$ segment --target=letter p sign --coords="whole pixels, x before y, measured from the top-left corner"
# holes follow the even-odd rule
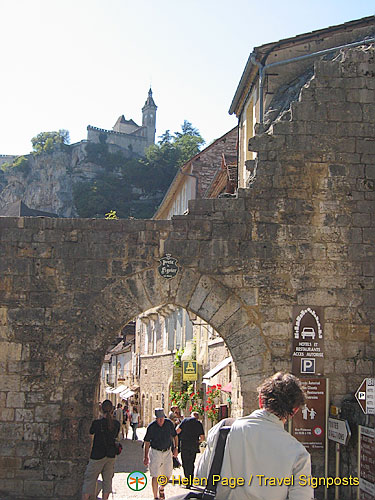
[[[302,358],[301,361],[301,373],[308,374],[314,374],[315,372],[315,359],[307,358]]]

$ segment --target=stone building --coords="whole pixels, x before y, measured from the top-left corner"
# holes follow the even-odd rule
[[[182,390],[182,380],[174,381],[174,376],[180,377],[179,371],[176,375],[173,369],[176,352],[185,349],[187,344],[195,341],[196,357],[200,367],[199,378],[194,390],[202,389],[204,395],[209,384],[219,383],[224,387],[232,382],[232,370],[235,381],[235,372],[230,365],[226,365],[219,373],[205,379],[202,386],[202,378],[205,373],[215,369],[222,360],[231,357],[223,340],[211,326],[196,316],[189,313],[184,309],[170,304],[147,311],[137,318],[136,327],[136,349],[140,357],[140,370],[139,385],[141,389],[141,418],[145,426],[153,419],[153,407],[162,406],[167,412],[171,405],[170,390]],[[154,216],[154,220],[170,219],[175,215],[180,215],[187,211],[189,200],[209,197],[213,185],[221,192],[226,190],[228,184],[227,161],[236,156],[237,142],[237,127],[222,136],[185,163],[177,173],[163,200]],[[223,393],[221,403],[228,403],[229,393]],[[232,411],[240,412],[235,403]],[[155,377],[156,370],[160,376]],[[236,385],[233,390],[238,391]],[[211,423],[206,421],[206,426]]]
[[[224,340],[232,356],[239,379],[241,406],[244,415],[257,407],[256,388],[260,381],[275,371],[293,369],[294,309],[321,308],[324,347],[322,375],[329,381],[329,404],[341,410],[340,416],[350,424],[352,435],[347,446],[341,446],[341,477],[359,476],[358,439],[359,424],[375,429],[374,415],[364,413],[354,396],[365,378],[374,378],[375,340],[375,268],[374,264],[375,178],[375,46],[367,36],[374,34],[374,17],[329,29],[333,36],[352,34],[359,45],[346,47],[313,60],[312,73],[278,121],[255,128],[249,142],[244,134],[239,144],[245,155],[248,146],[253,157],[243,158],[241,184],[236,197],[190,200],[189,213],[166,220],[91,220],[30,217],[0,218],[0,473],[0,495],[15,500],[45,499],[78,500],[90,446],[88,434],[90,412],[94,414],[100,369],[109,345],[127,323],[150,309],[168,305],[186,309],[212,326]],[[332,441],[327,447],[313,451],[313,477],[335,477],[335,447]],[[174,279],[168,280],[159,273],[160,259],[167,253],[178,259],[179,271]],[[256,66],[249,81],[246,75],[235,95],[244,101],[258,83]],[[357,498],[357,487],[340,487],[340,500]],[[314,38],[317,34],[306,34],[306,45]]]
[[[332,48],[358,42],[375,36],[374,15],[365,18],[303,34],[290,38],[265,44],[254,48],[249,57],[232,101],[229,113],[237,115],[239,122],[238,187],[247,187],[251,181],[254,174],[256,154],[248,147],[249,139],[254,136],[256,123],[261,125],[256,132],[267,131],[275,121],[290,120],[290,110],[291,102],[298,101],[301,89],[313,78],[313,63],[320,58],[331,59],[337,56],[338,51],[331,51]],[[341,105],[346,107],[345,98],[341,95]],[[335,90],[336,95],[340,94],[340,90]],[[349,105],[347,113],[351,114]],[[328,89],[326,93],[332,92]]]
[[[157,107],[152,96],[152,91],[150,87],[146,101],[142,109],[142,125],[140,126],[135,123],[133,119],[127,120],[123,114],[118,118],[112,130],[103,129],[89,125],[87,128],[88,131],[87,140],[94,143],[105,143],[109,145],[111,152],[114,148],[128,152],[134,153],[143,156],[146,149],[155,142],[156,124],[156,113]]]

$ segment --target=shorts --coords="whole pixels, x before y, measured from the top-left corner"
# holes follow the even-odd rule
[[[165,451],[161,451],[151,448],[149,450],[149,469],[151,477],[157,477],[160,475],[164,475],[169,478],[171,477],[173,470],[173,466],[172,453],[171,449]]]
[[[103,493],[112,493],[112,479],[114,475],[114,470],[115,458],[104,457],[104,458],[98,460],[90,459],[85,471],[84,478],[83,488],[82,492],[91,495],[95,495],[96,491],[96,485],[99,474],[103,475],[102,476],[103,482]]]

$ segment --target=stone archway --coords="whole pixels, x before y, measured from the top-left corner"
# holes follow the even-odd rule
[[[5,454],[9,453],[6,468],[15,481],[7,480],[2,487],[16,498],[26,498],[40,495],[46,498],[70,499],[79,497],[82,475],[89,452],[88,429],[101,367],[107,347],[124,325],[147,309],[169,303],[182,307],[198,315],[218,331],[230,350],[246,390],[242,393],[245,412],[251,407],[252,391],[261,377],[271,370],[271,357],[258,320],[257,305],[222,282],[211,269],[210,273],[201,271],[191,255],[195,247],[172,251],[179,257],[180,272],[174,280],[165,280],[157,272],[158,260],[176,242],[170,235],[178,233],[179,222],[117,221],[113,224],[102,221],[27,219],[12,219],[7,230],[9,239],[4,262],[6,278],[3,285],[7,287],[0,314],[3,365],[4,375],[1,379],[1,391],[5,392],[1,426]],[[16,248],[19,255],[14,271],[9,262]],[[42,478],[37,485],[34,478]]]

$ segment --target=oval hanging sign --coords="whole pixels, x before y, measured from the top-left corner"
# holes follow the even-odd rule
[[[170,279],[174,278],[177,274],[179,270],[179,268],[177,264],[178,260],[170,255],[172,254],[167,254],[160,259],[159,260],[160,264],[158,268],[159,273],[163,278]]]

